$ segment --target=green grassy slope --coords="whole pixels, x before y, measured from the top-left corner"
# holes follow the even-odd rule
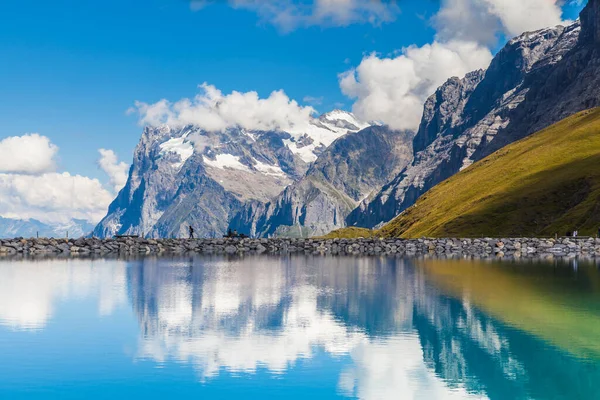
[[[533,236],[562,235],[568,230],[578,229],[581,235],[594,235],[600,225],[600,107],[572,116],[548,128],[504,148],[473,165],[431,189],[417,203],[381,229],[379,233],[383,236],[419,237],[470,236]]]
[[[414,238],[425,236],[429,237],[530,236],[552,236],[556,233],[563,236],[566,231],[579,230],[580,235],[595,235],[600,225],[600,108],[596,108],[575,115],[500,150],[434,187],[419,199],[417,203],[375,233],[377,236]],[[342,230],[335,232],[336,238],[345,236]]]

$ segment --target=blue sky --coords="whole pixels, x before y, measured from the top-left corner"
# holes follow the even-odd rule
[[[413,45],[421,47],[441,37],[440,23],[432,18],[441,10],[457,0],[407,0],[398,2],[399,12],[389,21],[370,23],[361,20],[344,23],[317,22],[286,28],[265,14],[262,5],[234,8],[226,1],[217,1],[204,7],[193,7],[186,0],[114,0],[92,1],[60,0],[4,0],[0,6],[0,117],[2,124],[0,139],[35,132],[47,137],[58,147],[57,170],[99,179],[108,186],[109,178],[97,165],[99,148],[113,149],[121,160],[130,163],[133,151],[141,132],[137,117],[126,113],[136,100],[153,103],[165,98],[173,101],[198,94],[198,84],[206,82],[226,93],[256,91],[265,98],[274,90],[283,89],[288,96],[303,104],[305,97],[322,98],[320,102],[311,104],[321,113],[336,107],[369,109],[359,98],[349,99],[340,87],[339,74],[358,66],[357,79],[345,88],[345,93],[365,91],[368,77],[359,73],[365,57],[376,52],[375,61],[399,56],[403,48]],[[465,38],[476,42],[492,55],[513,32],[509,28],[490,30],[498,41],[483,41],[474,36]],[[582,6],[575,3],[564,5],[562,19],[574,19]],[[475,64],[466,63],[456,70],[461,74],[488,60],[484,54]],[[429,91],[438,85],[439,75],[426,86]],[[503,0],[466,0],[462,3],[498,2]],[[371,0],[335,0],[343,2],[367,2]],[[454,29],[452,23],[445,21],[445,28]],[[301,0],[304,4],[325,0]],[[419,102],[425,94],[421,93],[414,98]],[[282,1],[293,6],[293,0]],[[537,12],[532,12],[532,19],[537,18]],[[550,0],[522,0],[528,2]]]
[[[60,167],[71,172],[103,177],[93,161],[98,157],[97,148],[113,148],[120,158],[129,161],[141,130],[135,117],[126,115],[125,111],[137,100],[152,102],[165,98],[175,99],[196,94],[197,85],[206,81],[226,92],[255,90],[265,97],[273,90],[284,89],[290,97],[301,100],[306,96],[323,97],[323,104],[316,107],[320,111],[333,107],[339,101],[350,107],[350,101],[341,94],[336,75],[361,61],[362,54],[374,51],[388,53],[412,43],[423,44],[431,39],[433,31],[426,20],[417,16],[431,14],[436,8],[434,2],[407,3],[396,22],[376,27],[358,24],[340,28],[324,28],[317,26],[284,33],[272,25],[260,22],[255,13],[232,9],[222,3],[192,12],[189,4],[182,0],[110,1],[94,2],[59,0],[50,2],[9,0],[3,3],[0,15],[0,51],[3,55],[0,65],[0,117],[3,122],[0,138],[34,131],[47,136],[60,148]]]

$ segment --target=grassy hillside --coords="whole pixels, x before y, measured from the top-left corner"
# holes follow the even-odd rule
[[[600,108],[595,108],[575,115],[500,150],[434,187],[419,199],[417,203],[374,234],[381,236],[399,236],[409,238],[426,236],[431,237],[461,236],[466,237],[493,236],[552,236],[556,233],[563,236],[566,231],[579,230],[580,235],[595,235],[600,225]],[[345,231],[337,231],[337,237],[343,236]]]

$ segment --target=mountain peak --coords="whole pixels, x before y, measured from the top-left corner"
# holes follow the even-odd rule
[[[353,131],[361,130],[369,126],[371,124],[360,121],[353,113],[343,110],[339,109],[335,109],[331,111],[323,114],[317,119],[323,122],[334,125],[339,128],[344,128]]]

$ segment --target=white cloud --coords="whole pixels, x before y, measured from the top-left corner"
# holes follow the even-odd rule
[[[563,23],[561,16],[562,12],[559,0],[444,0],[440,11],[434,18],[434,23],[438,31],[438,38],[442,40],[456,39],[473,41],[491,46],[496,42],[498,34],[504,34],[510,37],[516,36],[524,32],[535,30]]]
[[[50,138],[36,134],[27,134],[22,136],[8,137],[0,142],[0,215],[7,218],[26,219],[33,218],[45,222],[66,222],[74,218],[97,222],[103,217],[114,196],[104,188],[99,180],[79,175],[72,175],[67,172],[56,172],[56,159],[59,147],[51,143]],[[116,156],[112,168],[111,182],[123,178],[117,174],[124,164],[116,164]],[[101,161],[106,167],[110,166],[110,154],[106,153]]]
[[[155,126],[165,124],[172,126],[183,126],[192,124],[209,131],[218,131],[228,128],[238,126],[253,130],[291,130],[298,126],[306,126],[315,110],[309,106],[300,106],[295,100],[291,100],[283,91],[274,91],[266,98],[259,98],[258,93],[252,91],[244,93],[235,91],[229,94],[225,95],[214,86],[205,83],[200,86],[202,92],[192,99],[182,99],[175,104],[163,99],[156,103],[150,104],[138,101],[129,112],[137,112],[140,117],[140,125],[151,125]]]
[[[416,130],[421,119],[423,102],[447,79],[453,76],[463,77],[469,71],[487,67],[492,58],[489,46],[493,46],[499,35],[515,36],[523,32],[561,23],[560,0],[443,0],[439,12],[432,20],[437,31],[435,41],[420,48],[413,46],[403,49],[400,55],[394,58],[381,58],[373,54],[364,58],[358,67],[340,74],[340,86],[344,94],[356,100],[352,109],[358,117],[364,120],[378,120],[394,128]]]
[[[381,121],[396,129],[416,129],[420,121],[424,100],[431,94],[450,76],[462,76],[470,71],[487,67],[493,56],[489,50],[472,42],[454,41],[443,43],[437,42],[420,47],[413,46],[403,50],[403,54],[394,58],[381,58],[373,54],[365,58],[358,67],[340,75],[340,86],[344,94],[357,100],[352,107],[354,112],[360,119]]]
[[[248,10],[256,13],[264,23],[271,23],[286,33],[299,27],[322,26],[345,26],[357,23],[366,23],[377,25],[387,22],[393,21],[400,10],[395,1],[383,0],[319,0],[298,2],[293,0],[228,0],[229,5],[234,8]],[[200,10],[212,2],[208,0],[195,0],[191,2],[193,10]]]
[[[35,133],[19,136],[8,137],[0,141],[0,172],[15,173],[15,172],[33,174],[52,171],[56,168],[55,157],[58,151],[58,147],[51,143],[49,138]]]
[[[79,175],[73,175],[65,173],[46,173],[39,175],[11,174],[0,173],[0,215],[9,218],[27,219],[33,218],[46,222],[64,222],[74,218],[82,219],[94,222],[99,221],[106,213],[107,208],[113,198],[112,194],[104,188],[99,180]]]
[[[101,157],[98,162],[101,169],[109,176],[111,185],[113,185],[115,192],[120,191],[125,185],[127,181],[129,165],[124,162],[118,162],[118,159],[114,151],[105,149],[98,149]]]

